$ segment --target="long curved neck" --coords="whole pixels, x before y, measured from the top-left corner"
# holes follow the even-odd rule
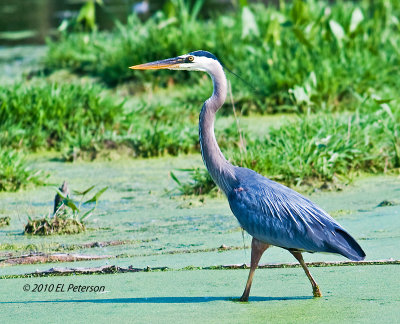
[[[214,134],[214,127],[215,115],[225,101],[227,90],[227,81],[221,65],[219,63],[214,66],[212,70],[207,71],[210,75],[212,77],[214,89],[212,96],[205,102],[199,116],[199,134],[202,157],[205,165],[214,181],[224,192],[226,195],[231,190],[235,179],[234,172],[234,167],[226,160],[219,147]]]

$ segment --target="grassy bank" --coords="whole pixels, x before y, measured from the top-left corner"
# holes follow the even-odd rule
[[[49,69],[67,68],[80,73],[95,75],[108,84],[113,85],[131,80],[138,83],[149,82],[163,86],[171,81],[184,84],[198,80],[198,75],[193,73],[161,71],[156,73],[131,72],[127,67],[135,64],[178,55],[197,49],[209,50],[215,54],[229,67],[258,88],[260,92],[254,93],[233,77],[234,96],[245,112],[301,111],[310,108],[316,111],[353,110],[362,102],[365,93],[372,90],[381,94],[394,93],[400,86],[398,78],[392,77],[398,73],[400,44],[399,24],[400,6],[397,1],[369,1],[328,3],[324,1],[308,1],[294,0],[291,4],[281,5],[280,9],[260,5],[250,8],[244,7],[236,12],[206,20],[197,19],[197,11],[182,2],[176,2],[174,17],[160,11],[144,23],[135,16],[131,16],[126,25],[118,25],[114,31],[107,33],[84,33],[63,34],[58,41],[50,41],[46,64]]]
[[[61,149],[78,141],[82,147],[86,141],[90,143],[105,132],[118,129],[122,115],[122,104],[118,103],[110,98],[101,96],[102,88],[98,86],[87,86],[75,84],[54,84],[43,82],[30,85],[16,84],[11,87],[0,87],[0,103],[1,107],[0,116],[0,145],[10,147],[23,147],[30,150],[47,149]]]
[[[399,102],[397,98],[400,43],[399,24],[400,6],[396,1],[369,1],[328,3],[323,1],[294,1],[290,4],[281,5],[279,9],[260,5],[240,8],[234,12],[205,20],[198,18],[198,9],[177,1],[172,14],[160,11],[144,22],[132,15],[126,25],[118,24],[112,32],[62,33],[58,39],[49,41],[46,62],[46,72],[66,69],[73,73],[95,76],[98,84],[68,83],[75,79],[51,77],[38,77],[29,83],[0,88],[0,146],[5,149],[27,151],[56,150],[66,162],[79,158],[94,159],[104,150],[123,149],[133,156],[146,157],[198,152],[197,115],[202,104],[212,91],[209,78],[198,73],[162,71],[149,73],[129,70],[130,65],[176,55],[200,48],[212,51],[228,66],[257,88],[253,91],[229,73],[236,106],[244,115],[273,113],[282,111],[298,113],[298,119],[271,130],[267,128],[262,131],[249,127],[245,134],[246,148],[239,148],[239,135],[235,122],[216,130],[219,144],[225,153],[235,164],[251,168],[274,179],[293,185],[314,181],[325,182],[360,172],[386,172],[399,169]],[[213,186],[204,170],[192,172],[193,180],[190,184],[181,184],[181,191],[202,193],[212,190]],[[228,100],[219,113],[219,118],[232,114],[231,104]],[[25,185],[6,186],[15,189]]]
[[[40,170],[36,170],[31,168],[27,166],[24,154],[16,150],[8,148],[0,148],[0,191],[15,191],[21,188],[27,187],[30,184],[38,185],[43,184],[44,174]]]
[[[29,151],[46,150],[56,150],[64,153],[69,150],[88,152],[124,145],[132,149],[134,156],[147,157],[193,152],[198,149],[197,118],[191,118],[199,108],[193,105],[185,112],[178,99],[173,99],[166,105],[157,101],[147,102],[143,100],[136,100],[134,105],[126,105],[123,98],[116,99],[107,92],[105,88],[98,85],[90,85],[51,83],[40,83],[28,85],[16,84],[12,87],[0,87],[0,102],[2,109],[0,113],[0,145],[4,147],[23,148]],[[221,131],[227,145],[236,134],[227,129]]]
[[[290,186],[311,184],[318,185],[333,181],[338,183],[351,180],[354,176],[364,172],[374,174],[400,171],[400,113],[397,109],[394,114],[388,105],[371,102],[368,110],[358,110],[352,113],[338,114],[301,115],[295,120],[285,122],[279,127],[270,129],[266,136],[254,137],[250,134],[245,134],[246,144],[244,151],[237,146],[232,150],[226,150],[225,155],[235,165],[250,168],[274,180],[285,183]],[[216,190],[215,185],[205,168],[190,171],[192,180],[187,183],[178,183],[178,189],[184,194],[204,194]]]
[[[124,98],[112,96],[108,90],[99,85],[52,83],[42,80],[28,84],[19,83],[8,87],[0,87],[0,163],[2,167],[0,171],[0,190],[17,190],[26,186],[29,182],[40,183],[36,170],[28,168],[20,152],[31,152],[47,150],[58,151],[64,161],[73,161],[80,158],[94,159],[105,150],[121,149],[136,157],[148,157],[161,156],[166,154],[175,155],[183,153],[197,152],[199,148],[194,105],[192,105],[184,112],[185,106],[181,107],[179,96],[170,100],[167,106],[158,101],[135,100],[133,104],[126,104]],[[222,147],[232,147],[237,134],[226,128],[219,132],[225,140]]]

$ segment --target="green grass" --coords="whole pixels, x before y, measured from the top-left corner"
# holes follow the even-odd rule
[[[247,134],[247,154],[240,154],[237,145],[239,137],[236,125],[228,125],[216,131],[219,144],[234,163],[251,168],[274,179],[293,185],[316,180],[323,182],[361,172],[385,172],[399,168],[398,106],[400,37],[400,4],[393,0],[346,2],[305,1],[295,0],[288,4],[281,3],[279,9],[260,5],[238,8],[235,12],[206,19],[199,19],[200,0],[192,6],[183,1],[171,1],[168,8],[143,21],[131,15],[126,25],[118,24],[112,32],[62,32],[59,38],[48,42],[46,69],[52,71],[66,68],[75,73],[94,76],[101,84],[54,83],[38,78],[34,82],[0,88],[0,145],[5,148],[30,151],[55,150],[68,162],[78,158],[93,159],[110,149],[126,149],[132,156],[145,157],[185,154],[199,151],[197,123],[199,108],[211,92],[211,81],[204,75],[179,71],[146,72],[128,70],[130,65],[177,55],[197,49],[211,50],[229,67],[259,89],[252,90],[230,74],[235,105],[244,115],[253,113],[296,112],[300,118],[257,138],[250,128]],[[191,185],[180,183],[180,191],[202,193],[214,190],[210,178],[201,170],[192,170]],[[231,114],[231,106],[228,101],[220,110],[219,117]],[[6,183],[17,171],[9,168],[1,183]],[[22,186],[3,186],[3,190],[14,190]],[[111,90],[103,85],[117,86]],[[25,179],[32,180],[27,173]]]
[[[363,172],[374,173],[400,172],[400,111],[393,111],[387,103],[379,104],[370,98],[368,108],[353,113],[305,115],[299,116],[296,120],[287,122],[277,128],[272,128],[267,135],[261,138],[247,137],[247,148],[245,154],[237,147],[226,152],[233,164],[253,169],[263,175],[291,186],[321,183],[333,181],[340,182],[351,180],[354,176]],[[191,180],[186,183],[178,183],[178,190],[183,194],[204,194],[216,190],[215,185],[205,169],[191,170]]]
[[[168,106],[158,101],[135,100],[134,106],[125,104],[123,99],[113,97],[103,86],[97,85],[50,83],[42,81],[26,85],[19,82],[9,87],[0,87],[0,146],[5,149],[0,151],[0,190],[14,191],[24,187],[30,182],[40,184],[38,174],[27,167],[18,150],[32,151],[49,150],[58,151],[65,161],[73,161],[79,158],[94,159],[104,151],[119,148],[125,149],[135,157],[146,157],[161,156],[166,154],[175,155],[182,153],[197,152],[199,148],[198,141],[197,118],[194,107],[198,110],[197,104],[181,105],[183,101],[180,97],[170,99]],[[226,140],[227,146],[232,140]],[[235,134],[230,132],[233,140]]]
[[[105,131],[117,131],[120,124],[120,119],[123,112],[123,105],[108,97],[101,97],[102,90],[100,86],[69,84],[54,84],[45,83],[32,85],[16,84],[11,87],[0,87],[0,143],[5,146],[12,147],[25,147],[31,150],[36,150],[46,148],[60,149],[68,145],[89,146],[90,142],[103,135]]]
[[[271,130],[265,138],[249,143],[248,153],[241,157],[238,151],[233,155],[238,164],[242,160],[244,165],[278,180],[291,184],[302,184],[309,180],[332,181],[335,176],[344,177],[351,177],[352,174],[361,172],[378,173],[400,168],[399,158],[400,144],[398,135],[400,131],[400,114],[392,118],[383,108],[369,114],[362,114],[357,111],[355,113],[339,115],[320,115],[301,117],[296,121],[285,124],[279,128]]]
[[[171,178],[175,181],[177,185],[177,189],[181,194],[186,195],[198,195],[214,193],[218,190],[214,182],[208,172],[205,168],[197,168],[193,169],[188,169],[178,170],[181,171],[188,172],[191,178],[188,182],[184,182],[180,181],[176,175],[171,171]]]
[[[260,92],[254,93],[237,80],[232,78],[236,101],[244,112],[304,111],[310,109],[317,111],[354,110],[360,103],[366,91],[374,91],[382,95],[396,92],[400,85],[398,78],[394,77],[399,71],[400,34],[399,29],[400,4],[396,1],[381,1],[339,2],[331,5],[324,1],[308,1],[294,0],[291,4],[281,5],[280,9],[258,5],[250,8],[244,7],[236,12],[206,20],[197,19],[196,11],[182,1],[174,2],[176,17],[170,17],[167,13],[159,12],[145,22],[141,22],[137,17],[131,16],[126,25],[118,25],[114,31],[107,33],[81,33],[63,34],[59,40],[49,42],[49,51],[45,63],[49,69],[68,68],[74,71],[97,76],[104,82],[112,85],[127,81],[136,81],[140,85],[147,81],[164,86],[172,80],[176,83],[195,83],[200,77],[195,73],[162,71],[148,73],[128,70],[131,65],[178,55],[197,49],[210,50],[228,66],[258,88]]]
[[[28,166],[24,156],[22,153],[16,150],[8,148],[0,148],[0,191],[16,191],[26,187],[30,184],[38,185],[43,184],[44,177],[41,171],[32,169]]]
[[[51,84],[43,82],[39,82],[35,84],[27,85],[20,83],[7,87],[0,85],[0,191],[15,191],[31,184],[39,185],[44,183],[40,172],[27,167],[22,151],[27,152],[41,150],[57,150],[63,152],[68,152],[97,151],[102,139],[106,137],[107,133],[118,132],[123,117],[123,105],[108,97],[102,97],[103,88],[96,86],[70,84]]]
[[[98,85],[58,84],[43,83],[38,85],[28,85],[16,84],[12,87],[0,87],[0,144],[5,147],[18,148],[26,148],[31,151],[43,149],[61,151],[69,161],[69,155],[77,155],[87,152],[97,152],[108,146],[117,146],[124,145],[131,148],[136,156],[146,157],[193,152],[198,149],[197,122],[189,120],[195,106],[191,105],[187,113],[183,111],[185,107],[180,107],[180,101],[172,100],[168,106],[156,102],[148,103],[142,100],[136,103],[134,109],[128,109],[121,99],[115,99],[105,92],[104,88]]]

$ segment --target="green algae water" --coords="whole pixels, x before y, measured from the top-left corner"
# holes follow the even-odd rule
[[[397,266],[367,266],[355,267],[312,268],[313,275],[318,278],[320,286],[325,288],[324,297],[316,299],[311,298],[311,289],[302,269],[280,269],[256,270],[252,294],[247,304],[234,301],[240,294],[248,274],[248,270],[159,272],[90,276],[80,276],[1,280],[0,291],[0,305],[2,312],[2,319],[8,323],[17,323],[23,319],[33,322],[40,322],[36,316],[39,312],[42,322],[44,317],[47,322],[61,322],[80,323],[84,317],[85,321],[107,322],[113,320],[125,323],[156,323],[161,321],[165,323],[267,323],[292,323],[295,318],[296,323],[394,323],[398,321],[400,301],[400,292]],[[32,288],[37,284],[52,284],[56,285],[60,283],[86,286],[105,286],[105,291],[101,293],[47,292],[37,293],[22,290],[29,284]]]
[[[72,164],[49,162],[47,157],[38,159],[34,164],[36,168],[49,171],[52,176],[48,181],[55,186],[46,186],[16,193],[0,193],[1,203],[0,216],[11,216],[10,225],[0,229],[0,253],[18,255],[32,251],[49,253],[56,252],[69,252],[113,256],[116,262],[126,263],[135,260],[139,265],[165,266],[176,268],[188,266],[209,266],[227,263],[248,263],[249,254],[245,248],[249,246],[250,238],[247,234],[243,237],[238,224],[223,196],[211,197],[181,197],[173,193],[174,183],[169,174],[179,168],[189,168],[201,165],[200,155],[143,160],[122,160],[110,162],[80,162]],[[360,243],[366,251],[368,260],[400,258],[397,246],[400,238],[398,194],[400,190],[400,179],[393,177],[369,177],[358,181],[341,192],[321,192],[313,194],[309,197],[333,215]],[[55,187],[66,179],[71,189],[81,190],[93,184],[99,187],[109,187],[100,200],[95,213],[89,220],[87,232],[74,235],[31,236],[21,234],[28,217],[37,218],[52,212]],[[282,249],[274,248],[262,257],[265,262],[292,262],[291,256]],[[306,261],[345,260],[340,256],[325,254],[306,254]],[[121,241],[126,243],[110,246],[84,246],[89,242],[104,242]],[[395,202],[393,206],[377,207],[384,200]],[[235,248],[223,251],[217,249],[223,245]],[[201,255],[196,263],[196,254]]]
[[[69,164],[53,161],[47,156],[35,158],[33,165],[37,168],[50,172],[49,182],[53,185],[12,193],[0,193],[0,216],[11,217],[10,225],[0,228],[0,250],[1,260],[30,253],[75,253],[83,255],[106,255],[110,257],[101,260],[15,265],[0,264],[0,275],[22,275],[55,267],[94,267],[111,264],[141,268],[150,267],[168,267],[168,271],[120,274],[4,279],[0,281],[0,304],[8,322],[18,322],[19,316],[32,316],[39,311],[46,314],[48,320],[78,322],[82,316],[97,319],[101,317],[138,322],[156,322],[162,317],[168,322],[188,322],[194,316],[196,322],[219,322],[223,320],[255,323],[269,321],[284,323],[296,318],[301,322],[369,322],[376,321],[391,322],[400,315],[398,265],[310,268],[320,286],[324,297],[317,300],[313,299],[309,283],[301,268],[289,269],[257,269],[249,304],[233,301],[241,294],[249,270],[195,270],[203,267],[249,263],[251,237],[242,233],[224,197],[180,197],[173,192],[175,184],[168,173],[179,168],[199,167],[202,163],[200,155],[141,160],[124,159],[113,161],[80,162]],[[309,197],[333,215],[359,242],[367,254],[367,260],[400,259],[399,245],[400,241],[400,207],[399,202],[400,178],[383,176],[362,178],[340,192],[315,192]],[[31,236],[22,234],[27,217],[41,217],[52,210],[55,188],[66,179],[71,189],[81,190],[91,185],[110,186],[99,201],[95,215],[90,218],[87,232],[74,235]],[[99,285],[107,287],[104,293],[33,293],[23,291],[24,285],[47,284],[62,284]],[[295,261],[287,250],[273,248],[263,255],[261,263],[283,263]],[[305,261],[344,261],[343,257],[337,255],[304,253]],[[112,246],[92,245],[88,248],[87,243],[121,241],[119,245]],[[378,207],[382,201],[391,201],[390,205]],[[23,305],[24,311],[12,316]],[[223,245],[233,249],[218,249]]]

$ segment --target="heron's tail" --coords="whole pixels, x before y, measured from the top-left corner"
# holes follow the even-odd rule
[[[355,261],[359,261],[364,260],[366,254],[360,246],[353,237],[341,228],[335,228],[336,238],[335,250],[336,248],[337,252],[350,259]]]

